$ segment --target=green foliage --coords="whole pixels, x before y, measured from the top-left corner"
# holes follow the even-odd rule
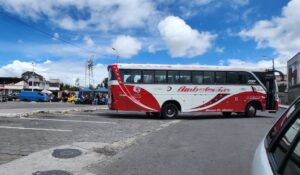
[[[61,91],[65,90],[72,91],[79,91],[79,87],[69,85],[69,84],[60,83],[60,89]]]
[[[278,91],[281,92],[285,92],[285,91],[287,87],[287,85],[285,84],[279,84],[278,87]]]

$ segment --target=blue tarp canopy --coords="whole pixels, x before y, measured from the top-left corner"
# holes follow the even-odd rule
[[[98,88],[93,91],[103,93],[108,93],[108,89],[107,89],[103,87],[99,88]]]
[[[91,92],[92,90],[88,88],[82,88],[78,91],[83,92]]]

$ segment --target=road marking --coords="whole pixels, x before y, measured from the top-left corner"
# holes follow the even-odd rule
[[[26,130],[30,130],[45,131],[49,131],[64,132],[72,132],[72,130],[68,130],[56,129],[52,129],[38,128],[30,128],[18,127],[4,126],[0,126],[0,130],[1,128],[4,129],[13,129]]]
[[[37,120],[52,121],[67,122],[82,123],[89,123],[96,124],[94,123],[99,124],[118,124],[115,122],[108,122],[94,121],[90,121],[76,120],[72,120],[56,119],[51,119],[35,118],[15,118],[15,119],[30,120]]]

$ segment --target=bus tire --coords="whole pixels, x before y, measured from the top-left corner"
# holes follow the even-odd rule
[[[176,105],[171,103],[168,103],[164,105],[161,111],[161,114],[163,118],[168,119],[176,118],[178,114],[178,109]]]
[[[222,112],[223,116],[226,117],[230,117],[232,113],[233,112]]]
[[[245,116],[251,118],[256,117],[256,114],[257,110],[255,105],[251,103],[249,103],[246,107],[245,112]]]

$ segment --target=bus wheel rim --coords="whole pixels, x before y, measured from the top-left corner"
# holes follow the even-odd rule
[[[171,117],[172,116],[174,115],[174,110],[172,108],[168,108],[167,111],[167,115]]]
[[[248,111],[250,115],[254,115],[256,110],[255,107],[251,106],[248,108]]]

